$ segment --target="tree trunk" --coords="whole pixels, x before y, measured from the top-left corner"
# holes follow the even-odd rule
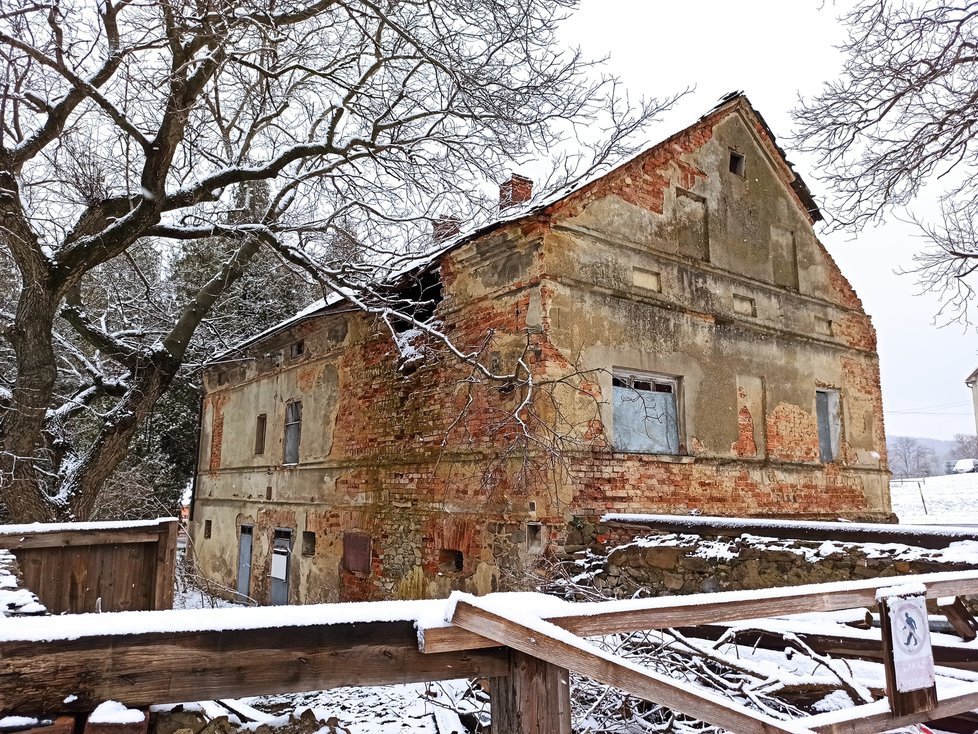
[[[64,477],[60,492],[67,497],[70,519],[77,521],[89,520],[95,507],[103,484],[116,468],[126,457],[130,443],[157,402],[169,386],[180,367],[180,360],[171,357],[163,351],[154,352],[148,364],[141,365],[138,374],[133,376],[129,389],[118,405],[112,411],[89,449]]]
[[[46,483],[38,465],[44,463],[44,420],[51,402],[57,373],[56,359],[52,344],[52,327],[58,300],[50,271],[33,232],[22,215],[17,200],[17,183],[13,175],[0,172],[0,233],[17,262],[23,286],[19,296],[14,324],[8,331],[8,337],[15,351],[17,369],[10,409],[0,416],[0,491],[12,522],[24,522],[54,519],[54,508],[44,489]]]

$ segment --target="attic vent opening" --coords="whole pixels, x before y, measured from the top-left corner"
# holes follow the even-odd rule
[[[745,164],[746,156],[735,151],[731,150],[729,160],[729,171],[734,174],[741,177],[745,177]]]

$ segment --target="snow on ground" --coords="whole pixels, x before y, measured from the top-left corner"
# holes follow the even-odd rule
[[[17,577],[13,574],[16,563],[14,555],[8,550],[0,549],[0,617],[18,615],[30,615],[43,614],[47,611],[39,601],[35,594],[21,587]]]
[[[409,684],[367,687],[354,687],[286,696],[269,696],[244,699],[247,704],[259,710],[286,716],[289,710],[297,716],[305,709],[311,709],[319,721],[326,721],[333,717],[337,719],[337,726],[347,728],[351,734],[383,734],[387,732],[399,732],[403,734],[450,734],[454,730],[461,734],[467,731],[460,722],[458,711],[486,719],[488,706],[469,695],[470,685],[465,679],[434,684]]]
[[[892,507],[902,524],[939,525],[978,525],[978,473],[971,473],[913,479],[895,480],[890,483]]]
[[[134,724],[143,722],[145,716],[142,711],[135,709],[131,709],[116,701],[109,700],[102,703],[89,715],[88,722],[95,724]]]
[[[468,730],[460,718],[460,714],[470,723],[488,723],[488,694],[474,688],[466,679],[440,682],[345,688],[296,694],[262,696],[217,702],[200,702],[151,707],[153,712],[160,713],[179,708],[200,713],[212,720],[225,715],[238,731],[264,734],[270,730],[303,731],[343,734],[383,734],[391,732],[402,734],[467,734]],[[293,723],[313,717],[318,724],[295,727]]]

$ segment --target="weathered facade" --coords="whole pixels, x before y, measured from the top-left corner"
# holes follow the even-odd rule
[[[818,211],[757,113],[737,95],[690,127],[579,189],[454,242],[413,275],[438,297],[433,316],[462,350],[482,348],[482,362],[495,374],[516,373],[514,380],[490,380],[419,335],[414,344],[429,354],[419,368],[405,369],[385,331],[372,319],[338,302],[293,319],[207,369],[194,523],[196,553],[203,572],[264,603],[437,596],[458,588],[481,592],[519,585],[518,574],[542,556],[588,542],[586,529],[604,512],[708,513],[721,515],[885,519],[890,513],[875,331],[854,292],[812,231]],[[504,193],[518,202],[528,182],[507,183]]]

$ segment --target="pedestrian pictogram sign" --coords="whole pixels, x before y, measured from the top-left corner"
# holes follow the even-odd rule
[[[904,587],[880,590],[877,595],[880,611],[887,690],[891,711],[898,716],[930,711],[937,706],[937,697],[933,656],[931,645],[925,597],[922,593]]]
[[[901,692],[906,692],[929,688],[935,684],[935,676],[925,601],[921,595],[907,598],[895,598],[890,600],[889,608],[890,626],[893,645],[893,654],[896,689]]]

